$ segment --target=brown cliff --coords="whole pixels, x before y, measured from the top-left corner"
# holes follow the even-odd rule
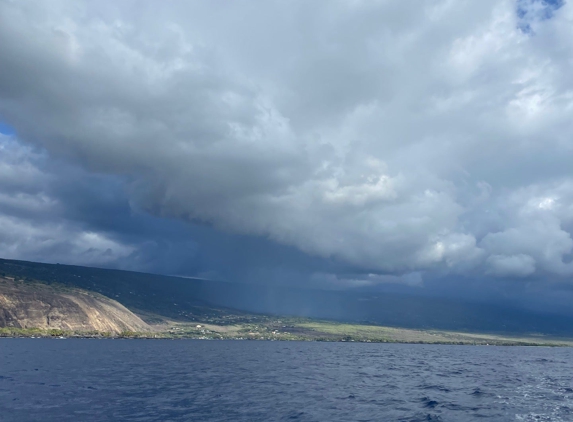
[[[0,277],[0,327],[55,329],[83,332],[94,331],[116,333],[127,331],[149,331],[149,326],[137,316],[119,303],[100,294],[79,289],[33,282],[17,281],[10,278]]]

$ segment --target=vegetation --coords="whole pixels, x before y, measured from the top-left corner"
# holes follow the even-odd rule
[[[461,345],[520,346],[573,346],[571,341],[547,338],[518,338],[448,332],[413,330],[355,324],[340,324],[335,322],[285,318],[271,319],[263,323],[257,322],[235,325],[222,325],[200,324],[194,325],[177,322],[172,322],[160,330],[145,333],[141,332],[127,331],[117,334],[93,331],[87,332],[56,330],[43,330],[36,328],[20,328],[8,327],[0,328],[0,337],[26,337],[39,338],[43,337],[62,338],[105,338],[128,339],[181,339],[228,340],[313,341],[327,341],[381,343],[457,344]]]
[[[48,329],[5,327],[0,329],[0,337],[37,337],[130,338],[209,339],[278,340],[403,343],[499,345],[522,345],[573,346],[570,340],[557,337],[523,335],[519,337],[495,334],[480,334],[428,327],[423,329],[390,327],[369,323],[347,323],[296,317],[276,316],[246,312],[214,305],[208,301],[210,292],[204,282],[147,274],[80,267],[42,264],[0,259],[0,276],[16,283],[25,283],[27,289],[45,289],[46,285],[58,292],[72,294],[104,295],[119,302],[144,320],[150,327],[148,332],[125,331],[118,333],[91,331],[67,331],[56,329]]]
[[[56,329],[51,329],[45,330],[37,328],[26,328],[8,327],[0,328],[0,337],[109,337],[109,333],[97,332],[75,332]]]
[[[254,322],[232,325],[192,324],[163,320],[164,326],[159,326],[155,332],[139,332],[127,331],[117,334],[93,331],[87,332],[56,330],[43,330],[35,328],[20,328],[8,327],[0,328],[0,337],[65,338],[100,338],[135,339],[192,339],[229,340],[312,341],[346,342],[387,343],[448,344],[459,345],[554,346],[573,346],[573,342],[561,339],[504,337],[491,335],[458,333],[453,332],[413,330],[355,324],[343,324],[327,321],[316,321],[297,318],[268,318],[263,323],[257,315]]]

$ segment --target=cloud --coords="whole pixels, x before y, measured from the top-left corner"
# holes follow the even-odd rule
[[[135,249],[117,242],[98,233],[81,231],[76,228],[65,225],[58,226],[39,224],[32,224],[28,221],[2,215],[0,221],[3,228],[0,234],[0,253],[4,259],[25,257],[30,260],[56,262],[64,262],[70,264],[76,264],[97,266],[113,264],[119,259],[130,255]]]
[[[571,234],[571,185],[573,85],[568,58],[573,51],[573,7],[568,2],[541,14],[541,3],[498,0],[475,2],[430,1],[419,7],[408,3],[340,1],[218,5],[175,2],[157,7],[154,3],[78,2],[3,2],[0,7],[0,114],[24,142],[44,148],[53,159],[75,162],[87,172],[110,175],[124,181],[132,208],[157,216],[207,224],[224,232],[265,238],[315,256],[342,262],[367,274],[386,274],[396,278],[409,273],[440,272],[530,276],[540,270],[558,277],[570,275]],[[30,183],[1,198],[5,206],[31,213],[35,207],[58,207],[33,189],[39,177],[30,169]]]
[[[383,284],[403,284],[409,286],[418,287],[423,284],[423,278],[421,274],[417,272],[410,273],[399,276],[394,275],[366,274],[336,274],[320,272],[311,274],[309,281],[313,287],[317,287],[329,289],[344,289],[351,288],[370,287]]]
[[[134,247],[120,242],[102,232],[97,232],[86,228],[84,224],[73,221],[65,216],[63,209],[66,205],[61,203],[61,198],[54,195],[53,189],[58,176],[47,170],[45,161],[47,157],[43,154],[19,143],[13,137],[0,134],[0,255],[4,258],[23,258],[41,261],[60,262],[75,264],[100,265],[108,265],[128,256],[134,251]]]
[[[198,275],[233,281],[251,281],[294,284],[293,279],[299,280],[303,286],[309,280],[308,272],[320,270],[340,271],[340,267],[305,255],[292,248],[284,247],[267,240],[250,236],[235,236],[218,231],[206,225],[187,224],[179,220],[158,218],[139,211],[130,205],[123,180],[119,177],[90,173],[72,164],[52,158],[44,151],[23,144],[15,136],[0,136],[0,257],[7,258],[107,267],[174,275]]]
[[[519,254],[517,255],[493,255],[489,256],[486,262],[489,268],[489,273],[497,276],[508,277],[525,277],[535,272],[535,261],[531,256],[523,254]]]

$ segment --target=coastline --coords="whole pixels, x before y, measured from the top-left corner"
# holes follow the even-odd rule
[[[514,338],[480,334],[458,333],[447,333],[448,335],[460,336],[446,340],[441,338],[431,341],[413,338],[409,339],[396,339],[375,337],[371,338],[349,334],[336,336],[298,335],[269,335],[248,333],[236,334],[227,334],[211,331],[207,333],[188,333],[184,332],[176,333],[172,331],[142,332],[128,332],[116,333],[91,331],[91,332],[66,331],[57,329],[47,330],[32,328],[25,329],[9,327],[0,328],[0,339],[26,338],[31,339],[39,338],[48,339],[97,339],[120,340],[223,340],[246,341],[295,341],[341,343],[373,343],[396,344],[445,345],[478,346],[516,346],[539,347],[573,347],[573,341],[566,339],[542,339],[521,337]],[[379,328],[390,329],[387,327],[375,327]],[[399,329],[389,328],[395,330]]]

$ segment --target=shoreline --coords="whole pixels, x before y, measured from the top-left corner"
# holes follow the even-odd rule
[[[383,344],[406,344],[429,345],[470,346],[484,346],[488,347],[492,346],[511,347],[573,347],[573,345],[567,342],[553,341],[541,342],[517,340],[499,340],[490,342],[484,341],[436,341],[432,342],[428,341],[406,341],[371,339],[337,339],[300,337],[294,338],[263,338],[224,336],[215,336],[211,337],[199,336],[171,336],[167,333],[139,333],[121,334],[99,333],[79,333],[65,332],[56,334],[52,334],[47,332],[38,332],[39,330],[31,329],[34,333],[0,333],[0,340],[5,339],[40,339],[63,340],[67,339],[116,340],[190,340],[213,341],[264,341],[271,342],[275,341],[286,342],[294,341],[305,342],[338,343],[360,343]]]

